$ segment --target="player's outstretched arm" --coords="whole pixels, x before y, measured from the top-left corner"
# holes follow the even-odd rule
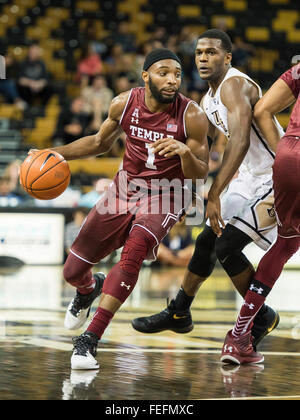
[[[249,148],[251,124],[253,116],[252,109],[253,104],[258,100],[258,89],[244,78],[237,77],[233,77],[224,82],[221,92],[221,100],[227,109],[228,127],[230,139],[225,148],[221,166],[208,194],[207,216],[210,220],[211,226],[215,233],[220,236],[222,232],[219,223],[225,228],[225,224],[221,216],[220,195],[233,177],[241,164]]]
[[[277,145],[281,136],[274,119],[274,116],[294,103],[296,99],[293,93],[287,84],[282,79],[278,79],[257,103],[254,108],[254,118],[260,130],[272,149],[272,150],[276,151]]]
[[[72,160],[100,155],[109,151],[113,144],[120,135],[122,131],[119,121],[128,98],[129,92],[125,92],[114,98],[111,103],[107,119],[102,124],[98,132],[94,135],[83,137],[69,144],[52,148],[50,149],[59,153],[67,160]]]

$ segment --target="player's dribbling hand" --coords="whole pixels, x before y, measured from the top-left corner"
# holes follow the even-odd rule
[[[215,234],[219,237],[222,235],[222,228],[224,229],[225,228],[225,224],[221,216],[221,208],[220,199],[219,197],[211,198],[209,196],[206,211],[206,216],[210,221],[211,227]]]
[[[156,153],[161,156],[167,157],[171,157],[177,155],[181,156],[185,154],[186,152],[190,150],[184,143],[172,138],[163,138],[154,142],[151,146],[153,152]]]

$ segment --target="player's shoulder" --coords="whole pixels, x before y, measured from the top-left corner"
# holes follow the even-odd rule
[[[129,90],[121,93],[113,98],[110,105],[109,114],[110,118],[115,119],[119,119],[123,112],[133,90]]]
[[[261,94],[261,91],[259,85],[253,81],[249,76],[242,74],[237,74],[233,75],[225,80],[222,85],[220,91],[220,96],[222,103],[226,104],[228,102],[240,100],[242,101],[247,98],[251,100],[251,103],[257,101]]]

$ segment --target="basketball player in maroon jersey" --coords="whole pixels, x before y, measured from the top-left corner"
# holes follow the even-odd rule
[[[112,101],[107,118],[96,135],[85,137],[67,145],[52,148],[69,160],[89,157],[107,152],[123,130],[127,135],[123,167],[116,176],[105,197],[96,204],[89,214],[72,246],[64,268],[64,278],[77,289],[75,297],[68,307],[65,319],[65,326],[70,329],[77,329],[85,323],[94,299],[101,294],[99,307],[86,331],[78,337],[74,337],[74,349],[71,361],[72,369],[94,369],[99,367],[95,358],[98,341],[116,312],[131,293],[137,281],[141,265],[145,259],[155,259],[158,245],[171,228],[180,218],[185,209],[179,204],[182,197],[184,179],[206,179],[208,172],[207,118],[199,106],[179,93],[181,81],[181,68],[180,59],[168,49],[157,49],[149,53],[145,60],[142,76],[146,87],[135,88],[128,92],[122,93]],[[92,274],[92,267],[109,254],[123,246],[120,262],[115,265],[106,277],[102,273]],[[170,191],[160,190],[153,191],[152,180],[180,180],[181,187]],[[130,183],[151,191],[150,197],[147,190],[140,198],[139,206],[131,206],[131,198],[135,202],[132,190],[127,188]],[[160,205],[167,198],[171,208],[167,213],[162,210],[155,214],[144,210],[155,204]],[[116,203],[116,211],[105,211],[111,204]]]
[[[278,144],[273,169],[274,192],[275,198],[275,207],[278,224],[278,232],[277,239],[261,260],[247,293],[236,323],[234,329],[227,333],[222,352],[221,361],[229,363],[261,363],[264,359],[263,355],[257,352],[251,342],[251,328],[255,315],[260,309],[282,271],[285,264],[300,247],[300,186],[299,182],[300,176],[300,63],[283,74],[257,103],[254,110],[254,117],[260,129],[270,144]],[[295,103],[286,133],[281,139],[277,128],[274,122],[274,115]]]

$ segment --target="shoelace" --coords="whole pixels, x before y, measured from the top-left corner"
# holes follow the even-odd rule
[[[88,351],[89,351],[89,344],[87,341],[87,337],[83,336],[78,336],[80,337],[73,337],[72,339],[74,346],[75,353],[78,355],[85,356],[86,356]]]
[[[81,304],[80,297],[77,293],[76,296],[74,298],[71,310],[69,311],[75,316],[77,316],[78,315],[82,308]]]

